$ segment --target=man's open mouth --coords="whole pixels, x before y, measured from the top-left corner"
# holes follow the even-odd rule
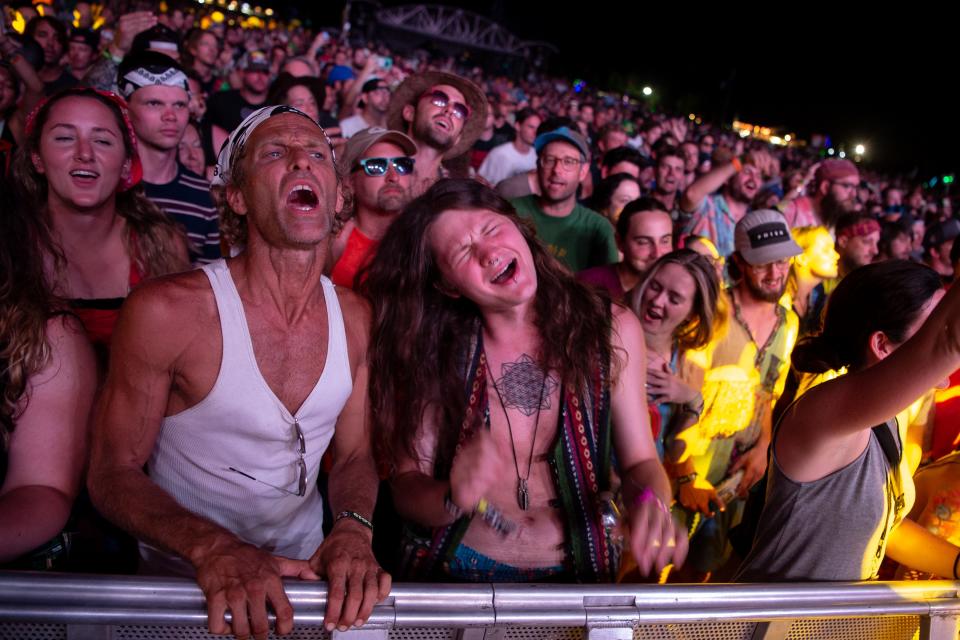
[[[298,185],[288,193],[287,203],[295,208],[306,211],[312,209],[317,206],[319,202],[317,196],[312,189],[307,185]]]

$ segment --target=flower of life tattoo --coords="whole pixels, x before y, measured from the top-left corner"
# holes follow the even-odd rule
[[[494,382],[502,396],[504,408],[515,408],[527,417],[531,416],[540,409],[550,409],[550,396],[558,386],[558,381],[548,374],[544,380],[545,373],[528,354],[522,354],[517,361],[502,364],[501,371],[502,377]]]

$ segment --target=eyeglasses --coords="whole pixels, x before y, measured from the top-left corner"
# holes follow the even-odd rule
[[[307,483],[307,470],[305,462],[306,447],[305,444],[305,438],[299,424],[299,420],[295,418],[293,423],[299,447],[297,465],[298,463],[298,488],[296,493],[287,489],[265,482],[243,471],[231,466],[228,470],[287,494],[302,497],[306,495]]]
[[[444,92],[438,89],[432,89],[423,93],[419,98],[429,97],[432,104],[437,107],[442,109],[450,105],[453,116],[458,119],[463,120],[467,119],[471,112],[470,107],[460,102],[451,102],[451,98]]]
[[[539,159],[540,164],[547,169],[551,169],[559,162],[563,169],[570,171],[578,167],[583,162],[580,158],[568,157],[544,156]]]
[[[358,166],[353,167],[353,172],[362,168],[366,175],[372,177],[377,177],[385,175],[388,169],[388,165],[392,165],[398,175],[407,175],[413,172],[415,162],[415,158],[403,156],[390,158],[382,157],[375,157],[362,159],[358,161]]]

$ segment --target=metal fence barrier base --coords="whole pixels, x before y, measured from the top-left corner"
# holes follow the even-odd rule
[[[296,614],[292,640],[798,640],[802,639],[875,640],[958,640],[960,614],[959,583],[942,581],[918,582],[737,585],[509,585],[397,584],[364,627],[330,634],[321,626],[327,596],[325,583],[288,581],[285,586]],[[0,572],[0,640],[206,640],[220,637],[207,633],[204,599],[195,582],[180,579],[15,572]]]

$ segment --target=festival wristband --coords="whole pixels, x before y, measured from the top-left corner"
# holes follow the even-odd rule
[[[694,482],[698,476],[698,472],[692,472],[692,473],[677,477],[676,480],[677,484],[680,485],[688,484]]]
[[[353,511],[340,511],[335,518],[335,524],[345,518],[349,518],[358,522],[367,528],[372,532],[373,530],[373,526],[372,522],[362,515]]]
[[[517,525],[513,522],[505,517],[501,511],[489,503],[485,498],[481,498],[474,513],[480,516],[482,520],[502,536],[505,536],[517,529]]]
[[[660,498],[654,492],[648,485],[634,498],[633,505],[635,507],[641,506],[641,505],[652,502],[656,504],[660,510],[669,514],[669,510]]]
[[[741,162],[738,158],[734,157],[731,161],[731,163],[735,169],[736,172],[741,172],[743,167]]]

